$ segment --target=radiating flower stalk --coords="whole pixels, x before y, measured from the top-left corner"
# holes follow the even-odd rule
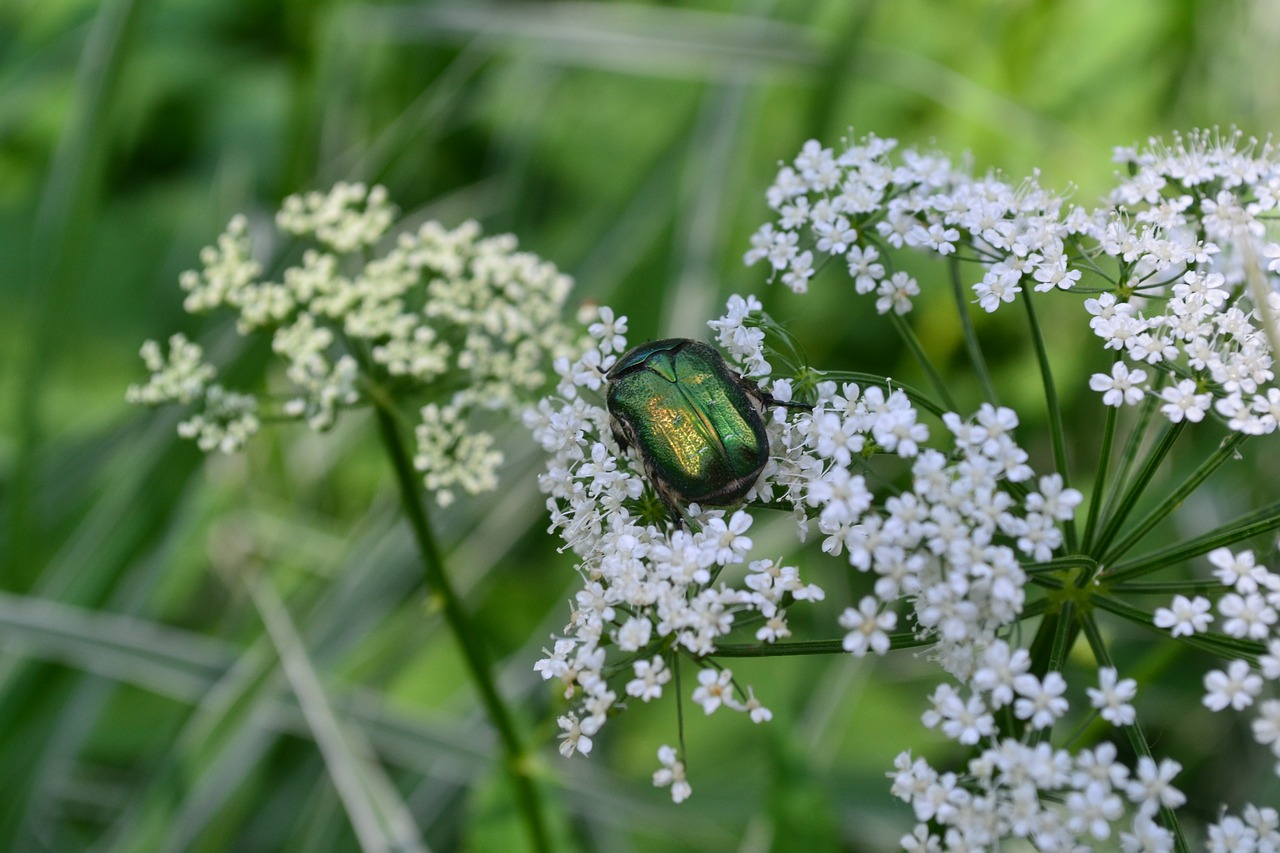
[[[497,732],[531,849],[552,849],[531,759],[506,701],[499,694],[483,639],[453,586],[431,526],[424,490],[441,506],[454,502],[459,492],[475,496],[495,489],[504,459],[486,425],[492,419],[518,417],[547,383],[551,360],[582,348],[559,318],[572,283],[551,264],[518,249],[513,235],[484,236],[474,221],[450,230],[433,221],[412,230],[395,228],[396,213],[383,188],[339,183],[329,192],[289,197],[275,218],[276,233],[305,244],[298,261],[272,280],[265,280],[247,216],[235,216],[215,245],[201,253],[202,269],[183,274],[184,307],[193,314],[227,308],[237,315],[237,330],[246,337],[264,336],[281,363],[268,372],[266,390],[234,390],[224,386],[199,345],[178,333],[165,346],[149,340],[141,351],[151,379],[128,390],[130,402],[188,407],[177,431],[207,451],[236,452],[267,422],[299,422],[321,432],[332,427],[341,411],[371,408],[395,476],[403,508],[418,547],[427,584],[462,651],[468,673]],[[409,425],[405,405],[418,406],[417,424]],[[404,437],[410,425],[417,445],[411,452]]]
[[[1117,846],[1126,851],[1280,849],[1280,815],[1270,806],[1228,802],[1200,842],[1187,839],[1177,757],[1160,753],[1142,729],[1140,685],[1112,660],[1108,623],[1116,618],[1220,657],[1224,664],[1204,674],[1204,707],[1248,715],[1254,740],[1280,758],[1280,575],[1263,566],[1247,541],[1280,529],[1280,500],[1206,532],[1142,552],[1138,547],[1250,439],[1268,441],[1280,421],[1280,390],[1274,372],[1280,245],[1272,241],[1280,198],[1280,165],[1272,145],[1212,131],[1116,152],[1127,171],[1104,204],[1089,210],[1026,180],[1014,186],[996,175],[978,176],[940,154],[898,150],[895,141],[868,137],[835,151],[811,140],[765,194],[775,218],[757,231],[745,259],[799,294],[818,282],[867,296],[918,358],[930,388],[920,391],[879,377],[819,371],[754,296],[735,296],[710,328],[736,367],[779,400],[803,400],[813,410],[769,409],[770,461],[743,507],[690,508],[690,526],[673,526],[633,456],[617,447],[602,398],[607,371],[628,345],[626,319],[603,306],[588,329],[595,346],[555,362],[560,385],[525,418],[551,460],[541,479],[554,529],[577,557],[583,581],[567,624],[536,669],[561,684],[570,706],[560,720],[562,754],[589,754],[600,729],[630,702],[653,702],[674,691],[681,721],[688,700],[708,714],[734,711],[765,723],[768,697],[734,677],[729,658],[843,651],[858,657],[921,646],[944,672],[921,722],[972,751],[963,768],[937,769],[905,749],[890,774],[892,792],[910,806],[918,823],[901,844],[917,851],[991,849],[1007,838],[1023,838],[1042,851]],[[1035,471],[1020,444],[1020,414],[1000,404],[969,309],[995,312],[1019,301],[1041,377],[1052,452],[1051,469]],[[955,296],[970,362],[985,401],[962,411],[910,325],[910,311],[928,286],[901,268],[907,253],[939,256],[937,279]],[[1074,315],[1114,357],[1110,370],[1089,376],[1054,375],[1038,318],[1052,308],[1057,319]],[[866,594],[841,609],[834,640],[792,638],[788,612],[825,597],[819,582],[844,565],[865,577]],[[1086,384],[1100,395],[1102,438],[1097,460],[1072,459],[1057,389]],[[757,551],[749,534],[760,513],[790,513],[801,540],[817,535],[826,556],[787,561]],[[1152,482],[1188,430],[1224,432],[1221,444],[1165,495],[1150,496]],[[679,724],[674,745],[661,745],[654,780],[680,802],[691,796],[689,753]],[[1094,661],[1093,684],[1068,691],[1067,656],[1082,637]],[[1082,472],[1092,475],[1089,500],[1070,483]],[[1186,563],[1206,577],[1182,581]]]

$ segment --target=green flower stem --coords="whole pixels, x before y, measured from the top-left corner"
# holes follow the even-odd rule
[[[1030,648],[1032,673],[1041,679],[1050,671],[1061,671],[1065,660],[1078,635],[1079,630],[1078,609],[1074,601],[1066,600],[1061,603],[1057,612],[1050,613],[1041,624]],[[1051,733],[1051,726],[1037,730],[1031,734],[1030,741],[1033,745],[1047,740]]]
[[[1128,595],[1158,595],[1166,598],[1174,594],[1209,593],[1223,593],[1229,589],[1218,579],[1189,579],[1183,580],[1150,582],[1118,583],[1107,587],[1109,592]]]
[[[1127,438],[1113,489],[1106,497],[1101,515],[1104,519],[1111,517],[1113,508],[1125,484],[1128,480],[1158,400],[1155,395],[1148,394],[1139,414],[1138,419]]]
[[[925,409],[940,419],[949,409],[940,404],[913,387],[891,379],[873,374],[855,371],[820,371],[820,379],[835,381],[847,381],[882,387],[889,391],[900,390],[916,405]]]
[[[950,411],[957,411],[956,405],[945,382],[935,368],[925,352],[921,343],[908,323],[897,312],[889,311],[888,315],[899,335],[911,350],[914,356],[928,377],[942,403]]]
[[[965,297],[964,285],[961,279],[959,259],[953,254],[949,259],[949,272],[958,313],[970,361],[982,387],[985,400],[993,405],[999,405],[997,393],[980,345],[973,322],[969,304]]]
[[[1065,442],[1065,430],[1046,346],[1033,304],[1031,292],[1024,288],[1022,294],[1043,383],[1056,470],[1062,479],[1064,488],[1071,486]],[[1074,520],[1067,520],[1063,525],[1065,548],[1070,554],[1078,551],[1077,538]]]
[[[674,678],[676,689],[677,725],[679,748],[679,757],[681,761],[688,762],[688,754],[685,742],[684,707],[683,703],[684,691],[682,683],[681,666],[681,660],[678,655],[671,664],[674,672]]]
[[[468,671],[491,721],[497,730],[506,756],[506,770],[515,788],[516,799],[534,850],[547,852],[552,849],[543,816],[540,795],[532,777],[532,761],[521,742],[515,723],[496,687],[490,663],[481,638],[446,573],[439,549],[429,525],[418,476],[412,465],[397,426],[398,412],[389,401],[374,393],[375,411],[382,440],[397,478],[402,504],[419,549],[428,588],[441,602],[445,619],[461,648]]]
[[[1096,622],[1091,614],[1085,614],[1081,621],[1084,632],[1100,668],[1104,667],[1115,668]],[[1145,756],[1154,761],[1147,739],[1140,726],[1136,721],[1123,726],[1126,735],[1135,754],[1139,756]],[[1173,833],[1175,840],[1175,849],[1182,853],[1186,853],[1189,849],[1175,813],[1171,808],[1161,805],[1160,810],[1163,825]]]
[[[1175,638],[1175,641],[1226,658],[1241,658],[1256,666],[1257,658],[1266,652],[1266,646],[1260,642],[1238,639],[1216,631]],[[1152,615],[1119,599],[1103,594],[1096,594],[1090,597],[1090,602],[1097,607],[1157,633],[1164,637],[1169,637],[1169,631],[1155,626]]]
[[[1168,425],[1131,483],[1127,487],[1117,506],[1108,519],[1102,533],[1094,544],[1094,554],[1106,551],[1135,507],[1159,467],[1186,426],[1187,421],[1183,420],[1175,424]]]
[[[1091,553],[1091,545],[1096,535],[1099,515],[1104,498],[1111,455],[1113,448],[1119,409],[1119,406],[1107,406],[1106,419],[1096,475],[1094,481],[1084,533],[1082,550],[1086,553]]]
[[[774,644],[758,643],[730,644],[718,645],[711,656],[741,658],[799,656],[836,654],[847,654],[842,645],[843,639],[801,641]],[[935,641],[931,638],[920,638],[913,632],[900,632],[889,635],[892,649],[918,648],[933,645]]]
[[[1170,514],[1216,470],[1235,455],[1237,450],[1247,437],[1243,434],[1235,433],[1222,442],[1218,449],[1206,459],[1186,481],[1165,498],[1150,512],[1119,542],[1112,546],[1101,560],[1103,564],[1112,564],[1134,547],[1153,528]]]
[[[1137,559],[1114,566],[1106,576],[1106,580],[1112,583],[1127,581],[1206,553],[1216,548],[1231,545],[1258,535],[1280,529],[1280,500],[1239,518],[1233,523]]]
[[[1022,564],[1023,571],[1029,574],[1041,574],[1069,569],[1082,568],[1091,570],[1096,568],[1098,564],[1096,560],[1091,557],[1083,555],[1071,555],[1055,558],[1047,561]]]

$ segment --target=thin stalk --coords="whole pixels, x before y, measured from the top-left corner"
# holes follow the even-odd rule
[[[1096,622],[1091,614],[1085,614],[1081,621],[1083,630],[1100,667],[1115,668]],[[1146,738],[1140,726],[1136,721],[1122,726],[1135,754],[1155,761]],[[1175,813],[1171,808],[1161,805],[1160,810],[1162,821],[1167,829],[1174,835],[1176,849],[1182,853],[1187,853],[1188,847]]]
[[[683,703],[684,691],[682,683],[681,658],[677,655],[673,662],[674,678],[676,689],[677,723],[679,746],[679,758],[688,766],[688,756],[685,741],[684,708]]]
[[[1073,569],[1082,568],[1091,570],[1097,568],[1098,564],[1096,560],[1084,555],[1071,555],[1055,558],[1045,561],[1022,564],[1023,571],[1029,574],[1041,574],[1060,571],[1064,569]]]
[[[1101,561],[1104,565],[1113,563],[1130,550],[1156,525],[1179,507],[1186,498],[1223,464],[1234,456],[1238,448],[1248,436],[1236,432],[1222,442],[1219,448],[1212,454],[1176,489],[1151,511],[1119,542],[1109,549]]]
[[[1127,487],[1115,510],[1108,519],[1102,533],[1094,545],[1094,552],[1105,551],[1118,534],[1124,522],[1133,510],[1160,465],[1188,422],[1184,420],[1176,424],[1171,424],[1164,430],[1158,443],[1152,450],[1131,484]]]
[[[1229,588],[1217,579],[1189,579],[1182,580],[1109,584],[1107,588],[1110,593],[1129,595],[1157,595],[1166,598],[1176,594],[1205,593],[1213,593],[1218,594],[1226,592]]]
[[[949,260],[949,272],[963,334],[970,361],[982,387],[985,400],[995,406],[999,405],[997,393],[978,340],[961,279],[959,260],[953,255]]]
[[[756,643],[730,644],[717,645],[712,657],[731,657],[740,658],[847,654],[842,645],[843,639],[801,641],[774,644]],[[900,649],[926,647],[936,643],[936,639],[931,637],[921,638],[913,632],[899,632],[889,635],[891,649]]]
[[[1062,478],[1064,488],[1071,486],[1065,442],[1065,429],[1043,335],[1037,317],[1029,290],[1024,289],[1022,294],[1043,383],[1056,470]],[[1065,547],[1069,554],[1078,551],[1076,530],[1074,520],[1066,520],[1063,525]]]
[[[1208,552],[1216,548],[1231,545],[1258,535],[1280,529],[1280,500],[1239,518],[1234,522],[1204,534],[1134,560],[1114,566],[1106,576],[1107,581],[1116,583],[1129,580]]]
[[[1259,657],[1267,652],[1266,646],[1261,642],[1238,639],[1215,631],[1174,638],[1178,642],[1226,658],[1242,658],[1254,666]],[[1156,627],[1151,614],[1124,601],[1104,594],[1090,595],[1090,602],[1097,607],[1157,633],[1167,638],[1170,633],[1165,629]]]
[[[907,345],[924,371],[942,403],[951,411],[957,411],[956,405],[944,380],[934,367],[924,350],[922,345],[911,326],[896,312],[890,311],[888,315],[900,336]]]
[[[1156,405],[1157,397],[1149,394],[1126,441],[1113,489],[1105,501],[1101,515],[1108,519],[1112,514],[1112,509],[1129,477]]]
[[[397,412],[390,402],[373,395],[380,434],[397,479],[402,505],[418,546],[428,587],[439,598],[446,621],[461,647],[468,671],[491,721],[497,730],[505,753],[508,774],[515,788],[516,799],[534,851],[548,851],[552,849],[544,819],[539,793],[531,774],[531,760],[522,743],[514,721],[497,689],[483,641],[446,573],[439,549],[430,527],[417,476],[397,428]]]
[[[916,405],[925,409],[940,419],[950,410],[910,385],[885,377],[858,371],[830,371],[819,371],[819,379],[835,381],[847,381],[886,388],[890,392],[895,390],[902,391]]]
[[[1031,671],[1042,679],[1049,672],[1061,672],[1063,664],[1078,635],[1079,623],[1076,604],[1069,600],[1063,602],[1058,612],[1046,618],[1033,641],[1031,648]],[[1029,739],[1033,746],[1050,738],[1052,726],[1035,730]]]
[[[1097,524],[1105,493],[1119,410],[1119,406],[1108,406],[1097,470],[1092,491],[1084,533],[1082,550],[1086,553],[1091,553],[1091,545],[1097,532]]]

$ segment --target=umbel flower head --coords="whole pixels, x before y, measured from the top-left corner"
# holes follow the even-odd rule
[[[768,646],[792,636],[786,613],[795,603],[822,600],[823,589],[802,579],[799,568],[755,551],[749,533],[758,513],[787,509],[802,540],[817,530],[825,553],[871,578],[873,593],[839,615],[844,649],[856,656],[886,653],[899,618],[916,638],[934,640],[934,656],[953,675],[970,677],[1000,630],[1015,622],[1025,601],[1023,561],[1045,560],[1062,544],[1061,523],[1072,516],[1081,495],[1054,475],[1037,478],[1012,435],[1019,422],[1011,410],[984,405],[971,419],[945,413],[940,435],[928,429],[912,399],[901,388],[821,380],[809,388],[813,409],[799,412],[774,409],[767,423],[771,457],[742,508],[690,508],[691,530],[669,524],[645,482],[640,461],[617,447],[602,400],[606,374],[625,346],[625,321],[604,307],[589,332],[598,343],[576,360],[559,359],[560,386],[525,419],[550,457],[542,482],[555,530],[578,557],[583,589],[575,596],[570,621],[536,668],[546,679],[558,679],[576,708],[560,718],[563,753],[591,752],[592,738],[626,699],[650,702],[666,694],[681,666],[695,669],[687,699],[711,714],[722,708],[744,712],[758,723],[771,716],[749,687],[739,685],[715,655],[734,636]],[[779,400],[791,400],[792,381],[771,377],[764,330],[773,327],[756,299],[734,296],[724,316],[708,323],[731,358]],[[880,492],[866,469],[890,458],[907,463],[913,475],[907,489]],[[655,782],[672,786],[673,799],[684,799],[690,791],[682,760],[667,746]]]
[[[1105,278],[1103,291],[1084,301],[1093,333],[1118,356],[1110,374],[1095,374],[1090,384],[1110,406],[1134,405],[1150,395],[1160,399],[1160,412],[1172,422],[1199,422],[1212,407],[1233,430],[1252,435],[1274,432],[1280,417],[1280,387],[1275,386],[1274,353],[1280,337],[1280,244],[1266,238],[1280,200],[1280,167],[1275,146],[1232,133],[1204,132],[1175,137],[1171,145],[1153,139],[1146,150],[1117,149],[1116,160],[1129,168],[1104,206],[1090,211],[1040,187],[1033,177],[1015,186],[994,175],[978,177],[938,152],[903,151],[895,163],[896,141],[869,136],[837,152],[812,139],[778,174],[766,197],[777,218],[759,228],[745,257],[747,264],[767,262],[774,276],[797,293],[806,290],[815,272],[829,260],[842,259],[858,293],[874,295],[879,313],[908,313],[921,286],[904,271],[894,272],[890,251],[904,249],[961,258],[983,272],[971,286],[976,304],[990,313],[1013,301],[1027,288],[1042,292],[1076,290],[1085,271]]]
[[[236,215],[214,245],[202,250],[200,268],[180,277],[187,312],[233,311],[241,335],[266,335],[283,368],[269,377],[269,394],[224,388],[199,345],[176,333],[165,347],[149,340],[141,351],[151,380],[128,388],[129,401],[151,405],[177,403],[193,409],[178,430],[207,451],[235,452],[265,421],[298,420],[319,431],[331,428],[339,411],[368,403],[375,392],[414,395],[421,401],[415,464],[439,502],[448,503],[458,489],[470,495],[495,488],[503,456],[472,414],[476,409],[517,414],[548,380],[547,364],[574,344],[560,317],[572,280],[533,254],[518,251],[514,235],[484,236],[477,222],[466,222],[451,230],[434,221],[393,234],[396,212],[382,187],[340,183],[328,192],[287,197],[275,219],[276,229],[304,243],[299,261],[268,280],[254,252],[247,216]]]
[[[1280,167],[1273,144],[1213,130],[1116,152],[1127,171],[1101,207],[1089,211],[1039,187],[1034,177],[1014,186],[995,175],[979,177],[940,154],[897,149],[897,142],[870,136],[835,151],[810,140],[765,195],[776,216],[754,235],[746,263],[768,263],[773,278],[802,293],[828,261],[842,259],[853,292],[874,297],[879,314],[906,315],[923,288],[898,266],[905,251],[948,258],[963,312],[964,284],[978,307],[991,313],[1016,300],[1025,303],[1033,338],[1040,340],[1033,305],[1051,299],[1084,302],[1077,316],[1114,356],[1110,369],[1087,380],[1102,397],[1109,432],[1121,407],[1146,404],[1136,437],[1156,412],[1167,420],[1166,437],[1145,459],[1152,471],[1183,427],[1208,422],[1228,430],[1228,438],[1172,496],[1159,497],[1146,519],[1128,519],[1146,482],[1119,484],[1100,479],[1083,536],[1061,530],[1082,498],[1055,473],[1029,495],[1025,456],[1003,453],[1004,475],[951,503],[922,500],[920,486],[946,483],[915,462],[916,493],[904,495],[890,524],[868,523],[864,485],[836,472],[834,487],[854,499],[852,555],[873,543],[866,560],[877,574],[899,561],[905,531],[961,526],[950,547],[931,556],[943,570],[912,578],[915,624],[936,631],[936,657],[961,686],[945,681],[934,692],[921,722],[976,753],[962,773],[940,772],[907,751],[898,758],[892,792],[911,805],[919,823],[901,844],[919,851],[989,849],[1008,837],[1024,838],[1039,850],[1088,849],[1103,843],[1131,852],[1185,848],[1175,812],[1187,799],[1173,784],[1179,762],[1154,756],[1139,726],[1138,684],[1113,667],[1098,615],[1114,615],[1216,651],[1226,662],[1204,674],[1203,706],[1213,712],[1248,712],[1254,741],[1280,756],[1280,638],[1280,578],[1255,560],[1254,551],[1222,547],[1280,527],[1275,504],[1167,550],[1126,557],[1248,437],[1276,432],[1280,406],[1273,364],[1280,340],[1280,244],[1275,243]],[[1097,717],[1127,731],[1137,761],[1126,766],[1110,742],[1053,750],[1048,736],[1070,708],[1063,662],[1018,647],[1003,613],[1022,614],[1028,593],[1049,613],[1036,638],[1070,643],[1083,632],[1097,661],[1097,686],[1084,690]],[[979,482],[1000,467],[990,442],[1018,424],[1014,412],[987,405],[969,422],[947,412],[941,420],[957,441],[945,464],[977,453]],[[1275,809],[1250,805],[1208,827],[1207,850],[1280,850],[1280,818]],[[1120,600],[1148,574],[1206,554],[1218,581],[1191,583],[1163,607]],[[865,599],[840,617],[848,650],[873,649],[877,603]],[[1058,607],[1037,588],[1075,591],[1084,606]],[[862,446],[850,430],[830,430],[830,443],[857,454]],[[1041,356],[1051,427],[1058,418],[1051,369]],[[1068,459],[1058,423],[1055,460],[1065,475]],[[977,338],[968,329],[975,372],[985,371]],[[976,572],[955,572],[977,553]],[[817,519],[834,527],[828,504]],[[1172,591],[1182,580],[1152,583]],[[1024,512],[1006,517],[1010,500]],[[952,482],[973,485],[968,473]]]

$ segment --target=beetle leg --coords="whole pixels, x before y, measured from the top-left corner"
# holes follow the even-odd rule
[[[677,530],[683,529],[686,525],[685,515],[677,499],[670,489],[651,476],[650,480],[655,483],[655,490],[660,499],[667,508]]]
[[[615,441],[618,445],[621,452],[625,453],[635,442],[630,425],[622,421],[615,417],[610,417],[611,430]]]
[[[771,407],[781,407],[809,411],[813,411],[813,405],[779,400],[759,387],[758,382],[741,374],[737,374],[738,383],[751,399],[755,402],[762,414],[767,409]]]

